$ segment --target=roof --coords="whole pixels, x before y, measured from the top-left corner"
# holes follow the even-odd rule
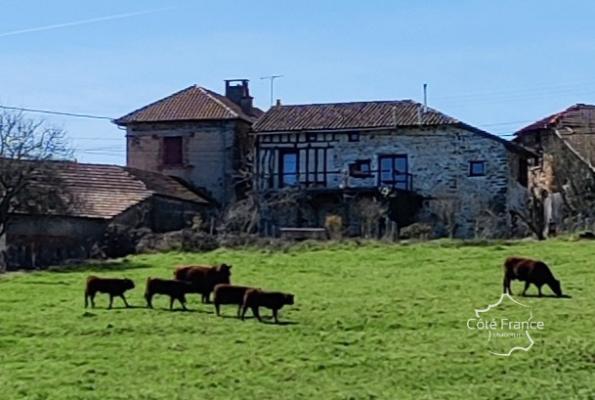
[[[138,109],[113,121],[119,125],[126,125],[132,123],[149,122],[216,120],[226,120],[241,119],[252,123],[263,113],[260,109],[253,107],[250,113],[245,113],[241,107],[226,97],[203,87],[193,85],[169,96]]]
[[[336,130],[391,127],[400,126],[420,126],[419,119],[421,114],[421,125],[430,126],[460,123],[456,119],[430,108],[423,112],[424,106],[411,100],[401,100],[399,101],[380,101],[295,105],[283,105],[273,107],[257,120],[253,128],[258,133],[286,131],[315,130]]]
[[[530,132],[551,128],[556,126],[575,127],[581,128],[585,126],[585,120],[589,121],[592,120],[595,124],[595,105],[581,104],[575,104],[560,112],[552,114],[525,127],[516,132],[517,136]]]
[[[517,144],[465,123],[438,111],[411,100],[401,100],[397,101],[379,101],[313,104],[301,105],[282,105],[273,107],[257,120],[252,129],[258,134],[314,130],[336,130],[392,128],[397,127],[441,126],[448,125],[463,128],[483,137],[500,142],[510,151],[533,157],[533,153]]]
[[[113,165],[87,164],[72,162],[55,162],[55,172],[57,180],[70,200],[66,209],[52,214],[91,218],[110,219],[154,195],[165,196],[175,199],[206,205],[207,201],[197,194],[193,192],[173,178],[159,173],[144,171]]]

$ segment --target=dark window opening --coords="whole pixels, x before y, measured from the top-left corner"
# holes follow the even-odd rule
[[[393,187],[397,189],[406,190],[411,190],[411,176],[408,172],[408,160],[407,155],[383,155],[379,157],[379,184]]]
[[[486,170],[485,161],[470,161],[469,164],[469,176],[474,177],[481,176],[485,176],[486,172]]]
[[[349,142],[358,142],[360,140],[360,136],[359,132],[351,132],[353,133],[349,133],[349,137],[348,138]]]
[[[528,162],[526,158],[519,158],[518,171],[518,175],[517,179],[520,184],[525,187],[529,186],[528,185]]]
[[[285,150],[280,153],[280,165],[281,169],[280,174],[281,174],[280,187],[293,186],[297,185],[298,181],[298,168],[299,164],[298,159],[298,155],[297,151],[293,150]]]
[[[353,163],[349,164],[349,172],[350,176],[360,178],[372,177],[371,168],[371,160],[358,160]]]
[[[183,164],[183,142],[182,137],[164,137],[163,140],[163,164],[167,166],[179,166]]]

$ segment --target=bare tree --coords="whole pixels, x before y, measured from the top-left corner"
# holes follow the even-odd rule
[[[444,195],[446,196],[437,196],[435,200],[432,201],[431,206],[431,210],[438,218],[445,228],[449,237],[450,238],[454,238],[459,227],[458,218],[461,208],[461,203],[459,199],[455,197],[451,197]]]
[[[30,212],[59,207],[65,199],[60,187],[56,171],[56,161],[72,158],[72,151],[68,145],[64,131],[48,125],[43,121],[26,118],[23,114],[6,111],[0,111],[0,236],[4,234],[11,215],[16,211]]]
[[[538,240],[546,240],[546,222],[544,210],[544,203],[548,193],[548,191],[534,187],[529,190],[529,195],[526,206],[522,208],[516,207],[511,209],[510,212],[512,215],[517,217],[534,233]]]
[[[304,195],[296,188],[285,188],[276,191],[272,191],[265,193],[260,193],[254,190],[249,191],[246,198],[231,205],[224,213],[222,230],[225,232],[244,233],[252,234],[257,232],[259,227],[259,220],[262,215],[270,215],[276,211],[286,212],[286,210],[295,208],[299,203]]]
[[[387,206],[381,201],[374,198],[360,198],[355,204],[356,215],[359,217],[361,225],[361,233],[364,238],[378,237],[380,234],[380,228],[379,224],[380,220],[386,217],[388,213]]]

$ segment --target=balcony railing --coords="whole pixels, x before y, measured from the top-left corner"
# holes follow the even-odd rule
[[[400,190],[409,191],[413,191],[413,175],[409,173],[400,173],[396,172],[392,173],[385,171],[372,171],[368,173],[349,174],[343,171],[328,171],[324,172],[271,173],[262,173],[258,175],[258,186],[260,190],[281,189],[281,188],[292,187],[307,189],[336,189],[359,188],[391,187]]]

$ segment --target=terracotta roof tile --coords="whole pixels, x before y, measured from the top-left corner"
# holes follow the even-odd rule
[[[400,126],[416,126],[421,124],[427,126],[459,123],[458,120],[430,108],[423,112],[423,105],[410,100],[403,100],[399,101],[382,101],[339,103],[299,105],[286,105],[273,107],[257,120],[253,128],[258,133],[281,131],[316,130],[378,128]]]
[[[190,190],[173,178],[162,174],[123,167],[114,165],[88,164],[69,162],[56,162],[56,177],[72,201],[66,211],[61,211],[59,215],[93,218],[110,219],[154,195],[159,195],[200,204],[209,204],[206,200]]]
[[[137,122],[191,121],[202,120],[220,120],[241,119],[252,122],[263,113],[259,108],[253,108],[249,114],[243,112],[239,106],[226,97],[205,88],[194,85],[182,90],[162,99],[143,107],[113,121],[119,125],[124,125]]]
[[[516,132],[516,136],[533,131],[551,128],[558,125],[572,127],[583,127],[586,120],[595,122],[595,105],[581,104],[576,104],[560,112],[552,114],[533,123],[523,128]]]

